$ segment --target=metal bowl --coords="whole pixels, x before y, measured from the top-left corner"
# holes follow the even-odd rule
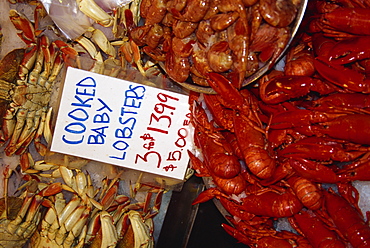
[[[242,88],[252,83],[262,76],[275,65],[275,63],[279,61],[285,53],[288,48],[292,42],[299,28],[301,23],[307,6],[308,0],[302,0],[300,8],[298,10],[297,15],[294,21],[291,25],[291,36],[285,47],[279,55],[272,59],[267,62],[261,67],[255,73],[248,77],[243,81]],[[212,94],[217,94],[211,87],[206,87],[187,82],[179,83],[179,84],[186,89],[201,93]]]

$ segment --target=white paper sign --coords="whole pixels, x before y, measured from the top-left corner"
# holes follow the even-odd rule
[[[116,165],[157,174],[183,180],[188,164],[188,156],[187,151],[192,145],[190,130],[190,113],[188,103],[188,96],[159,89],[86,71],[73,68],[68,68],[53,139],[51,147],[51,151],[67,154]]]

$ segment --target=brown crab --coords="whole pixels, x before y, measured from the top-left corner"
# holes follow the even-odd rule
[[[0,247],[10,248],[15,247],[22,247],[32,235],[36,229],[41,217],[41,205],[44,201],[44,197],[56,194],[62,190],[62,185],[59,183],[55,183],[43,186],[35,181],[30,181],[25,184],[27,184],[26,189],[20,197],[10,197],[7,195],[8,181],[13,171],[7,167],[3,171],[4,177],[4,198],[0,198]]]
[[[0,62],[0,127],[3,121],[2,117],[3,117],[6,111],[11,100],[11,91],[14,86],[14,82],[17,76],[18,69],[22,59],[24,55],[24,49],[15,49],[7,54]],[[2,138],[0,137],[0,143]]]

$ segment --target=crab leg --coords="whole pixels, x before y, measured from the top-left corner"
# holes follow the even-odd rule
[[[8,190],[9,179],[12,173],[12,170],[8,168],[10,167],[8,166],[7,165],[3,173],[4,177],[4,205],[5,209],[2,216],[1,215],[0,219],[4,218],[7,219],[8,217],[8,193],[7,188]]]
[[[60,214],[59,217],[59,223],[60,225],[66,221],[67,219],[80,204],[81,202],[80,198],[76,195],[75,195],[66,206]]]
[[[16,117],[15,126],[13,130],[13,134],[9,143],[5,150],[7,156],[10,156],[14,154],[16,150],[16,146],[18,139],[22,132],[28,111],[24,109],[18,109]]]
[[[97,50],[95,46],[90,40],[83,36],[78,37],[76,40],[80,45],[84,47],[87,52],[88,52],[92,59],[96,60],[92,68],[89,69],[89,71],[94,72],[101,74],[103,73],[104,69],[103,62],[103,58],[101,53]]]
[[[133,230],[134,234],[134,241],[135,245],[134,246],[135,248],[146,247],[153,247],[153,240],[151,239],[151,235],[149,231],[149,228],[144,221],[141,216],[137,211],[131,211],[133,210],[129,211],[128,216],[132,225]]]
[[[113,17],[108,14],[101,8],[96,4],[94,0],[76,0],[79,8],[84,14],[94,20],[98,23],[105,27],[109,27],[109,26],[113,25]]]
[[[112,218],[110,214],[108,212],[104,211],[103,211],[102,212],[100,215],[101,222],[102,238],[102,243],[101,247],[115,247],[118,239],[116,230],[114,225],[113,224]]]
[[[19,31],[17,34],[25,43],[29,45],[29,44],[36,43],[35,31],[34,27],[30,21],[23,15],[19,13],[16,10],[12,9],[9,12],[9,17],[15,28]]]
[[[14,104],[15,103],[11,103],[10,106],[10,107],[6,112],[3,118],[3,131],[4,139],[5,141],[9,139],[11,135],[14,131],[16,125],[16,121],[14,118],[16,112],[18,111],[19,107]]]
[[[41,114],[40,123],[36,133],[35,134],[33,139],[37,151],[40,155],[45,156],[47,151],[47,147],[43,144],[41,142],[41,137],[44,130],[49,123],[50,120],[47,120],[48,115],[43,110]],[[29,143],[32,141],[31,139]]]
[[[41,223],[41,229],[40,233],[42,236],[49,235],[51,240],[54,239],[56,230],[60,226],[55,227],[55,222],[57,225],[57,216],[55,210],[56,209],[50,208],[49,209],[46,213],[44,218]]]

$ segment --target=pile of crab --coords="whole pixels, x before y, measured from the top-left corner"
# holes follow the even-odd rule
[[[193,93],[191,97],[192,121],[195,129],[194,140],[200,155],[189,153],[196,175],[212,179],[210,187],[199,195],[194,205],[215,198],[228,212],[229,224],[223,224],[224,229],[239,241],[251,247],[370,247],[370,227],[366,217],[370,207],[359,206],[359,201],[366,202],[368,198],[364,193],[359,193],[356,187],[369,181],[370,149],[369,114],[370,92],[369,68],[370,14],[370,3],[366,1],[334,1],[319,0],[310,2],[298,37],[287,53],[282,71],[278,69],[281,64],[258,80],[258,84],[240,89],[235,88],[232,79],[216,73],[208,73],[207,82],[218,94],[210,95]],[[280,224],[287,220],[291,226],[282,228]]]
[[[26,45],[11,51],[4,56],[0,63],[0,142],[2,146],[1,176],[4,180],[4,187],[0,187],[4,194],[0,201],[0,247],[21,247],[25,245],[32,247],[114,247],[118,246],[131,247],[154,247],[153,226],[153,217],[158,214],[164,188],[156,184],[145,185],[138,181],[135,186],[129,185],[131,192],[123,192],[122,188],[123,179],[127,177],[111,165],[105,165],[106,171],[113,170],[108,176],[100,181],[90,178],[90,168],[84,167],[87,161],[75,158],[51,153],[48,149],[52,136],[52,114],[51,101],[55,99],[67,65],[121,78],[135,77],[131,81],[140,80],[142,84],[149,77],[160,74],[156,69],[140,66],[143,79],[136,75],[129,75],[127,68],[134,60],[132,50],[136,47],[129,45],[125,32],[119,34],[109,31],[114,37],[110,39],[99,29],[90,27],[80,36],[72,40],[66,38],[48,14],[41,2],[35,1],[9,1],[10,8],[8,21],[12,24],[17,35]],[[121,9],[134,8],[138,2],[130,2]],[[19,10],[31,8],[33,14],[24,14]],[[9,45],[12,41],[4,34],[3,40]],[[141,64],[140,58],[135,53],[136,64]],[[112,21],[113,16],[103,12]],[[119,51],[125,52],[127,60]],[[83,60],[84,56],[90,60]]]
[[[27,243],[30,247],[82,247],[86,246],[93,247],[114,247],[118,246],[129,247],[154,247],[153,228],[153,217],[158,213],[163,193],[163,189],[146,188],[147,192],[145,201],[139,202],[132,196],[128,196],[119,193],[120,175],[112,179],[104,178],[99,187],[94,186],[91,178],[86,170],[72,169],[62,166],[42,164],[37,166],[46,166],[53,170],[51,174],[29,174],[23,175],[22,181],[27,182],[18,188],[13,196],[9,196],[5,190],[4,198],[0,199],[1,207],[0,228],[1,236],[0,243],[1,247],[21,247]],[[7,166],[3,166],[2,171],[4,175],[4,189],[8,188],[9,180],[15,181],[16,174],[20,174],[19,170],[12,170]],[[133,192],[136,193],[141,187],[139,182]],[[151,199],[154,193],[156,193],[155,199]]]

